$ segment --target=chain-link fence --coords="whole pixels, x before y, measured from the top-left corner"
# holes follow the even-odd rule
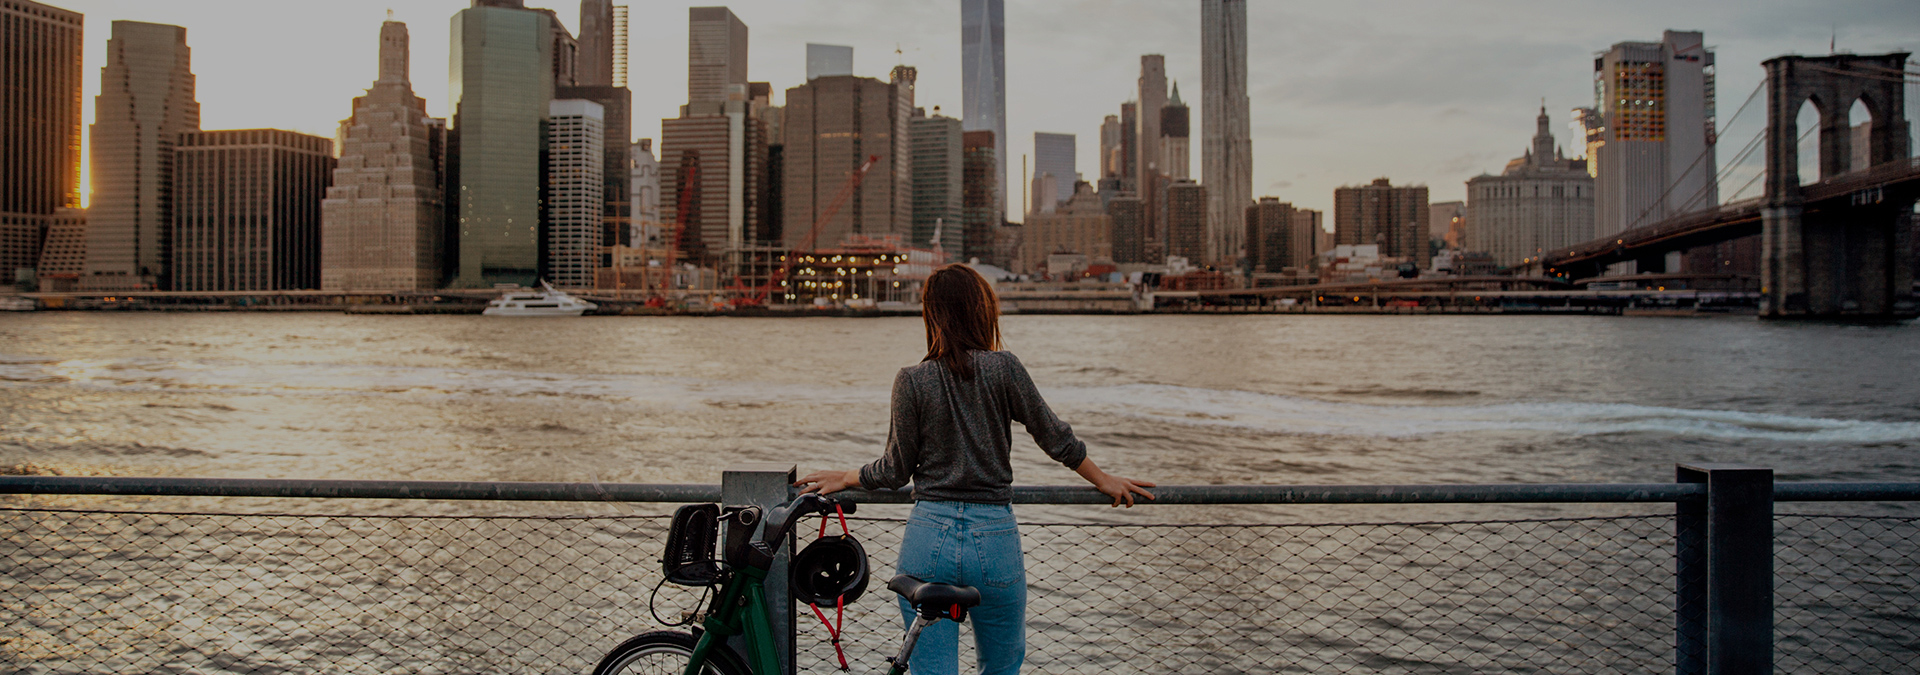
[[[589,671],[600,655],[629,634],[649,626],[646,597],[659,575],[657,558],[666,523],[661,517],[430,517],[184,514],[93,511],[3,510],[6,571],[0,577],[0,660],[16,671],[59,673],[239,672],[579,673]]]
[[[666,520],[656,516],[332,516],[21,509],[1,509],[0,670],[34,673],[233,672],[584,673],[617,642],[699,605],[699,590],[664,586],[650,612]],[[1022,525],[1030,581],[1028,669],[1033,672],[1671,672],[1674,662],[1674,524],[1671,514],[1616,517],[1410,523],[1121,525],[1052,523]],[[1904,672],[1920,655],[1920,518],[1781,516],[1777,522],[1777,661],[1782,672]],[[846,615],[846,648],[855,672],[878,672],[898,644],[902,621],[882,583],[891,575],[903,524],[896,519],[862,518],[853,527],[874,558],[875,585]],[[803,606],[798,617],[800,670],[831,673],[837,665],[818,620]]]
[[[1778,514],[1775,518],[1775,659],[1780,672],[1835,673],[1913,672],[1920,665],[1920,517],[1807,515]]]
[[[1413,523],[1123,525],[1029,524],[1021,526],[1029,581],[1029,671],[1049,673],[1386,672],[1641,672],[1672,669],[1672,516],[1656,516]],[[848,622],[859,639],[849,652],[891,653],[904,622],[900,613],[870,606]],[[882,576],[891,574],[900,529],[896,522],[857,525]],[[834,657],[818,621],[809,614],[802,625],[803,666],[825,671]],[[969,632],[962,630],[963,652],[971,652]]]

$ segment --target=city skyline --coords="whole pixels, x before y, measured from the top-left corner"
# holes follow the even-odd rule
[[[1523,4],[1435,8],[1413,3],[1375,2],[1368,8],[1248,8],[1249,64],[1254,169],[1252,196],[1272,195],[1306,208],[1329,209],[1334,188],[1389,174],[1398,182],[1429,185],[1436,200],[1463,199],[1465,179],[1503,166],[1544,99],[1556,118],[1591,101],[1591,57],[1613,44],[1670,29],[1701,29],[1719,56],[1719,95],[1723,121],[1762,77],[1759,61],[1790,52],[1825,54],[1831,39],[1842,52],[1920,51],[1920,22],[1894,2],[1815,7],[1734,5],[1674,7],[1644,3],[1646,9],[1593,18]],[[54,5],[87,15],[83,76],[86,101],[97,95],[108,24],[115,19],[170,23],[187,28],[205,128],[278,128],[329,136],[376,70],[374,36],[386,6],[350,0],[310,14],[230,5],[154,5],[123,0],[74,0]],[[1135,92],[1140,54],[1165,53],[1168,79],[1199,82],[1199,3],[1011,3],[1007,8],[1009,166],[1031,152],[1031,132],[1045,129],[1097,137],[1100,121]],[[897,6],[863,1],[820,6],[803,3],[740,2],[727,5],[756,29],[749,80],[772,82],[776,92],[804,81],[804,43],[827,42],[856,47],[855,74],[878,78],[899,61],[920,70],[919,105],[960,111],[960,53],[957,2]],[[686,97],[684,9],[676,4],[637,13],[632,37],[633,138],[659,138],[656,120],[673,116]],[[413,27],[416,90],[433,116],[447,116],[447,23],[467,0],[435,0],[396,8],[394,18]],[[546,4],[577,32],[577,2]],[[1760,117],[1749,113],[1725,136],[1750,137]],[[309,31],[252,30],[295,16]],[[1079,147],[1078,164],[1098,167],[1096,143]]]

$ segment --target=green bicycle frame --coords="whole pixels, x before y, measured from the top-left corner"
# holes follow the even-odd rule
[[[714,613],[702,622],[703,631],[696,644],[684,675],[699,675],[714,649],[727,649],[723,640],[734,635],[743,635],[747,646],[746,656],[750,670],[757,675],[777,675],[781,670],[769,616],[768,605],[763,585],[767,572],[749,567],[735,570],[734,578],[727,582],[715,602]]]

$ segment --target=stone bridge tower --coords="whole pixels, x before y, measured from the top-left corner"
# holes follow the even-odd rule
[[[1904,170],[1911,157],[1903,87],[1909,53],[1879,55],[1783,56],[1766,61],[1768,96],[1767,169],[1763,231],[1761,316],[1768,318],[1908,318],[1916,312],[1912,297],[1912,199],[1864,189],[1847,199],[1808,204],[1802,191],[1799,172],[1797,115],[1804,102],[1811,101],[1819,112],[1819,178],[1824,181],[1846,174],[1852,155],[1849,112],[1857,100],[1871,113],[1869,172],[1895,161]]]

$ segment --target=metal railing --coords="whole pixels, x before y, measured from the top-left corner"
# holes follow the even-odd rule
[[[1349,486],[1171,486],[1158,489],[1157,514],[1221,504],[1673,504],[1672,510],[1623,515],[1449,521],[1426,512],[1421,522],[1219,523],[1156,523],[1023,522],[1029,581],[1029,663],[1035,672],[1424,672],[1540,670],[1558,672],[1905,672],[1920,654],[1920,517],[1778,514],[1778,501],[1920,501],[1920,483],[1774,484],[1765,469],[1704,464],[1679,468],[1676,484]],[[379,515],[168,511],[50,500],[60,505],[0,504],[0,663],[21,672],[234,671],[585,672],[616,642],[698,607],[698,593],[666,585],[650,609],[666,522],[661,515]],[[726,472],[721,486],[39,477],[0,477],[0,494],[768,504],[788,499],[788,466],[747,466]],[[901,618],[878,583],[847,614],[848,655],[869,670],[896,645]],[[825,635],[806,608],[798,608],[784,623],[794,670],[827,673],[835,666]],[[890,577],[904,523],[881,508],[864,511],[853,528],[871,553],[877,580]],[[1105,498],[1085,487],[1018,487],[1019,504],[1103,504]],[[865,503],[905,503],[904,492],[855,493]]]

